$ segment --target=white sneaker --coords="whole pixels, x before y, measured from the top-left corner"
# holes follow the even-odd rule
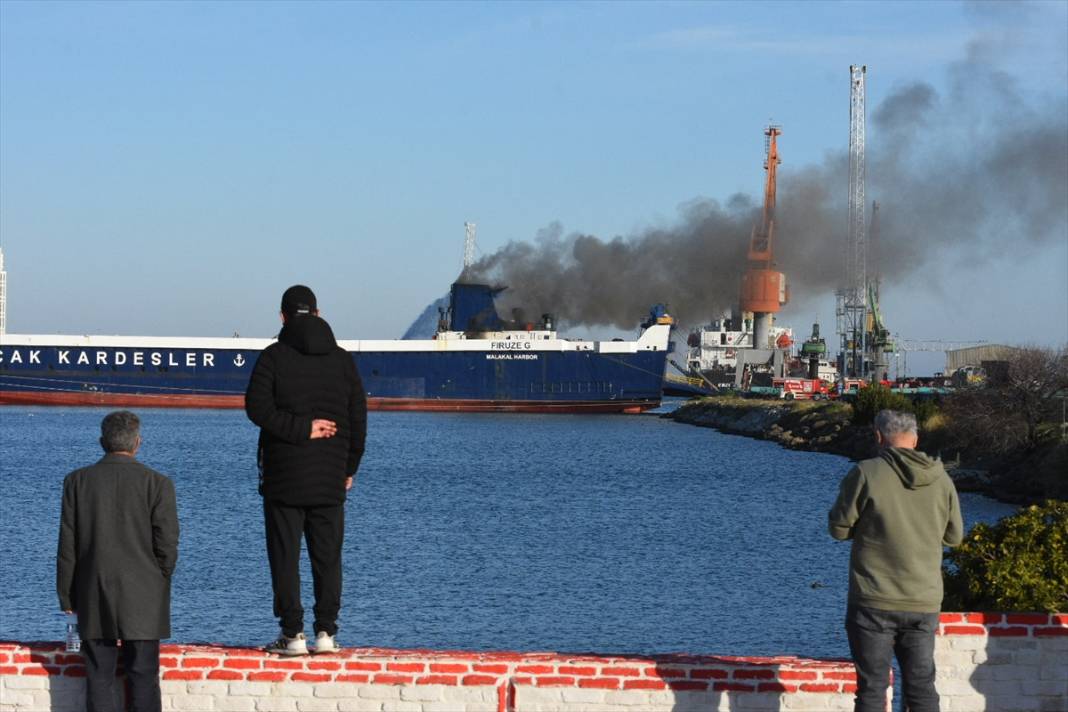
[[[308,650],[305,637],[303,633],[299,633],[294,637],[290,638],[280,632],[279,638],[266,646],[264,647],[265,652],[272,653],[284,656],[302,656],[308,654]]]
[[[337,645],[335,637],[328,634],[324,631],[320,631],[316,636],[315,647],[313,652],[316,654],[325,653],[334,653],[338,652],[342,649]]]

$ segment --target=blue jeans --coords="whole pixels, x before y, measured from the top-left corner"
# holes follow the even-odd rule
[[[886,694],[890,681],[891,658],[896,655],[901,672],[904,708],[910,712],[939,712],[939,697],[935,688],[934,642],[939,620],[939,613],[924,613],[888,611],[849,605],[846,616],[846,627],[850,649],[857,673],[857,690],[854,712],[883,712],[886,708]]]

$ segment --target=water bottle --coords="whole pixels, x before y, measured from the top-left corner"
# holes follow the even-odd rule
[[[66,652],[80,652],[81,644],[76,614],[72,613],[66,615]]]

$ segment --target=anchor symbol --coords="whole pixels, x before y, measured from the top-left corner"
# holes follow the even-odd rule
[[[235,366],[240,367],[245,364],[245,360],[241,354],[239,354],[234,358],[233,362]]]

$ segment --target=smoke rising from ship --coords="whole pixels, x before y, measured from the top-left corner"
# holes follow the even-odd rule
[[[869,271],[878,272],[887,284],[908,276],[936,276],[945,264],[954,268],[974,266],[1030,250],[1068,235],[1068,97],[1062,95],[1037,103],[1025,100],[1016,80],[996,65],[997,46],[974,40],[963,60],[950,65],[944,93],[924,81],[899,86],[868,113],[868,199],[880,202],[876,243],[869,250]],[[523,306],[529,315],[549,311],[566,323],[631,328],[653,303],[665,301],[683,322],[692,326],[712,320],[736,303],[752,226],[759,220],[760,198],[737,194],[725,202],[699,198],[682,206],[677,224],[610,240],[583,233],[566,234],[559,224],[548,225],[530,242],[512,242],[472,265],[461,278],[509,285],[501,306]],[[786,273],[794,303],[824,298],[839,285],[844,269],[841,251],[845,241],[848,158],[845,150],[829,154],[820,165],[789,166],[789,142],[784,144],[785,163],[780,169],[775,244],[777,267]],[[843,69],[843,108],[847,86]]]

